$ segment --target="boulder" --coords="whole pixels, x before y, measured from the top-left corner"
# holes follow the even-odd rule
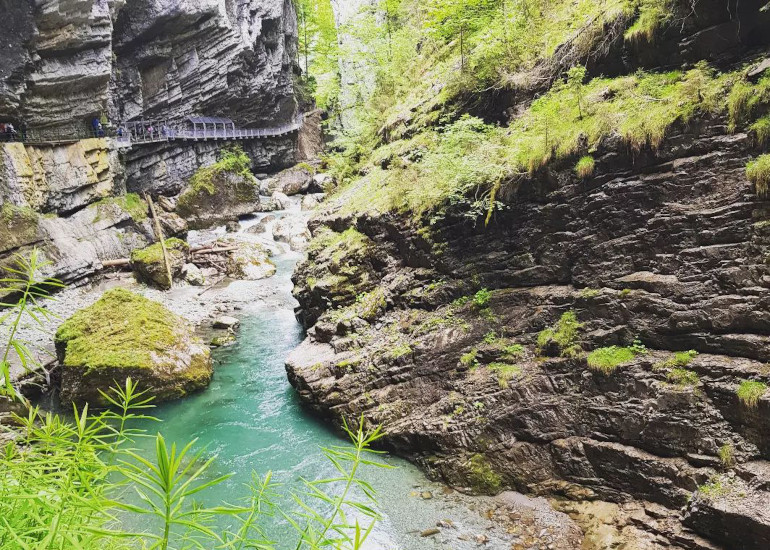
[[[187,221],[192,229],[200,229],[222,224],[228,221],[253,212],[260,209],[259,182],[249,171],[250,161],[243,151],[235,150],[225,153],[217,163],[199,169],[190,180],[190,183],[178,198],[176,212]]]
[[[236,220],[231,220],[227,222],[226,221],[225,228],[226,232],[231,233],[235,233],[239,231],[240,229],[240,223]]]
[[[290,196],[293,195],[306,192],[313,181],[314,169],[306,163],[300,163],[300,164],[282,171],[271,178],[265,181],[265,187],[267,194],[272,194],[276,192],[280,192]]]
[[[226,265],[226,273],[228,277],[239,280],[257,280],[267,278],[275,274],[276,270],[275,265],[269,260],[270,252],[263,246],[257,243],[247,242],[242,241],[232,238],[223,238],[216,242],[223,247],[230,247],[234,246],[238,248],[229,254]]]
[[[158,214],[158,217],[165,236],[181,237],[185,236],[188,230],[188,223],[178,215],[172,212],[167,212],[163,211]]]
[[[324,173],[314,175],[309,191],[316,193],[320,193],[328,191],[331,186],[332,188],[334,181],[331,175]]]
[[[270,222],[274,221],[277,218],[273,215],[266,215],[255,224],[247,229],[246,232],[252,234],[260,234],[265,233]]]
[[[313,193],[304,196],[301,203],[301,210],[312,210],[316,208],[320,203],[326,195],[325,193]]]
[[[213,323],[213,327],[219,329],[235,329],[240,323],[239,319],[231,316],[224,315],[217,318]]]
[[[291,204],[290,200],[286,194],[280,192],[276,192],[272,194],[271,200],[276,206],[278,210],[284,210],[289,208]]]
[[[161,304],[125,290],[116,288],[109,290],[94,304],[77,312],[60,326],[55,337],[57,357],[61,367],[61,399],[63,403],[90,404],[98,407],[108,404],[99,391],[105,392],[116,385],[123,386],[128,376],[138,383],[140,390],[146,391],[158,401],[178,398],[208,385],[212,375],[212,364],[208,347],[194,335],[193,329],[185,320],[171,312]]]
[[[191,263],[186,263],[182,269],[182,276],[187,283],[193,286],[201,286],[205,284],[205,278],[202,272],[195,264]]]
[[[288,243],[292,250],[300,251],[304,249],[310,239],[311,235],[304,220],[296,217],[288,217],[277,221],[273,227],[273,236],[276,241]]]
[[[170,289],[173,281],[169,281],[160,243],[154,243],[148,247],[138,250],[134,250],[131,255],[131,265],[138,279],[147,284],[163,289]],[[187,262],[189,255],[189,246],[186,242],[176,238],[169,238],[165,242],[172,274],[172,278],[180,278],[184,266]]]

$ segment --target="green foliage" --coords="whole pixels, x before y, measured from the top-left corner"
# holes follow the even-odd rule
[[[230,476],[215,474],[215,456],[204,460],[201,451],[193,452],[194,441],[184,446],[168,445],[160,433],[155,438],[155,453],[146,457],[132,449],[132,441],[147,434],[133,427],[134,420],[151,418],[145,414],[152,405],[129,378],[124,386],[104,395],[114,408],[97,414],[75,408],[72,420],[31,408],[27,417],[16,417],[19,427],[14,429],[18,444],[8,443],[0,457],[0,548],[22,550],[43,548],[95,550],[107,547],[122,550],[141,548],[163,550],[186,548],[273,548],[261,526],[265,517],[281,514],[296,533],[296,543],[287,548],[360,550],[379,517],[375,510],[375,490],[358,476],[364,466],[384,466],[372,458],[371,445],[382,435],[379,429],[366,433],[362,421],[352,430],[345,426],[353,446],[335,446],[322,450],[339,473],[334,478],[305,481],[306,492],[294,496],[301,513],[282,511],[275,504],[278,487],[268,471],[263,478],[254,473],[244,495],[234,497],[234,501],[209,508],[200,504],[209,490]],[[140,534],[124,531],[117,517],[143,526]],[[223,532],[215,529],[212,519],[225,516],[230,524]],[[353,496],[353,488],[361,489],[361,498]]]
[[[753,408],[757,407],[759,400],[763,397],[767,390],[768,386],[764,382],[749,380],[743,380],[737,390],[737,395],[740,402],[743,403],[746,407]]]
[[[770,140],[770,116],[764,116],[753,123],[749,128],[756,134],[758,143],[762,146],[767,145]]]
[[[700,382],[698,375],[693,371],[681,368],[673,368],[667,375],[667,381],[680,387],[696,387]]]
[[[224,174],[232,174],[241,176],[244,180],[243,185],[256,186],[256,181],[250,169],[251,161],[239,145],[235,145],[221,151],[219,159],[216,163],[198,169],[190,180],[188,189],[179,196],[178,203],[182,210],[194,208],[195,201],[202,195],[215,195],[221,179]]]
[[[497,374],[499,384],[501,388],[507,388],[510,380],[521,374],[521,368],[517,365],[501,362],[493,362],[488,365],[488,368],[492,371]]]
[[[481,493],[490,494],[496,494],[501,489],[502,483],[502,479],[489,465],[483,455],[479,454],[475,454],[470,459],[468,463],[468,481],[473,489]]]
[[[489,303],[491,298],[491,293],[488,289],[484,288],[476,292],[473,298],[472,303],[474,308],[479,310],[484,309],[489,307]]]
[[[380,287],[368,293],[359,294],[356,298],[355,314],[360,317],[368,321],[372,321],[381,313],[386,309],[387,305],[384,291]]]
[[[513,358],[520,357],[524,351],[524,347],[520,344],[514,343],[503,348],[504,355],[509,358]]]
[[[467,367],[473,367],[478,365],[477,354],[478,356],[478,349],[474,348],[469,351],[461,356],[460,360],[461,364]]]
[[[632,42],[653,42],[656,34],[662,26],[672,18],[671,0],[640,0],[638,7],[638,16],[635,21],[626,31],[624,35],[625,39]]]
[[[556,325],[545,329],[538,334],[537,341],[538,352],[541,352],[552,343],[556,345],[560,351],[561,355],[567,357],[574,357],[579,355],[582,351],[579,341],[579,331],[584,324],[578,322],[577,317],[574,311],[566,311],[560,318]]]
[[[770,154],[760,155],[756,160],[748,162],[746,169],[746,176],[755,186],[757,194],[761,196],[767,196],[770,190]]]
[[[591,155],[581,157],[575,167],[575,172],[580,178],[585,179],[589,177],[593,174],[595,167],[595,161]]]
[[[655,370],[675,368],[684,368],[699,354],[694,350],[689,350],[675,353],[665,361],[654,365]]]
[[[339,61],[339,41],[335,19],[330,0],[294,0],[298,23],[298,65],[302,68],[304,75],[304,83],[312,92],[317,106],[322,109],[332,110],[338,108],[340,90]]]
[[[411,354],[413,350],[410,345],[405,343],[403,343],[396,345],[390,350],[389,355],[390,359],[397,359],[405,356]]]
[[[731,481],[727,478],[720,475],[715,475],[705,484],[699,486],[698,491],[705,499],[713,500],[728,495],[732,490]]]
[[[164,262],[163,255],[163,249],[160,243],[158,242],[143,249],[135,249],[131,254],[131,262],[139,262],[147,264],[160,264]],[[189,251],[189,245],[183,240],[176,238],[170,238],[163,241],[167,251],[170,252],[177,250],[185,254]]]
[[[730,131],[734,131],[739,127],[750,122],[760,108],[770,104],[770,75],[766,75],[760,78],[757,83],[751,83],[742,75],[731,78],[735,80],[727,99]]]
[[[733,445],[730,443],[726,443],[719,448],[718,452],[718,456],[724,468],[728,468],[732,467],[735,463],[735,451]]]
[[[0,279],[0,308],[9,308],[4,311],[0,309],[0,323],[10,322],[7,339],[2,342],[2,357],[0,361],[0,395],[15,398],[21,398],[12,383],[10,369],[10,360],[15,354],[24,370],[30,370],[42,366],[30,349],[30,344],[18,337],[19,328],[27,321],[40,327],[44,326],[44,321],[51,319],[52,315],[46,308],[44,302],[51,299],[50,292],[64,286],[60,281],[41,275],[51,263],[42,260],[39,250],[33,247],[28,258],[20,255],[14,256],[12,266],[4,268],[6,276]],[[5,301],[16,297],[16,302]]]
[[[166,309],[163,305],[123,289],[115,288],[105,292],[99,300],[92,305],[77,312],[60,326],[55,337],[57,345],[66,345],[65,362],[63,366],[86,367],[90,369],[131,367],[136,368],[152,368],[156,366],[155,354],[166,351],[175,346],[180,337],[179,328],[181,320]]]
[[[634,359],[636,355],[630,347],[611,346],[609,347],[599,348],[591,352],[587,358],[588,367],[593,370],[608,374],[612,373],[617,367]]]

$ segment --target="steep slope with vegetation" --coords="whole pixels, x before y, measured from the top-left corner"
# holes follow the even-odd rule
[[[770,524],[764,515],[770,469],[768,440],[768,291],[767,114],[770,107],[770,75],[764,55],[770,33],[770,16],[759,2],[648,0],[581,2],[469,0],[461,3],[380,1],[341,32],[358,34],[358,55],[376,71],[374,86],[360,88],[361,112],[355,125],[337,129],[336,149],[326,158],[339,186],[314,223],[315,242],[296,276],[299,313],[310,334],[287,363],[290,379],[311,407],[339,419],[364,413],[371,423],[387,425],[386,444],[456,485],[487,493],[507,487],[571,499],[645,503],[629,527],[649,534],[651,546],[764,548],[770,540]]]

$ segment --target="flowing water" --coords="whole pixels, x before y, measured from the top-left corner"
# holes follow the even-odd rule
[[[214,350],[215,372],[210,388],[185,399],[161,405],[152,412],[163,424],[149,423],[142,427],[163,433],[167,440],[183,444],[197,437],[196,449],[204,449],[204,455],[217,455],[213,476],[232,473],[232,478],[208,491],[207,504],[226,502],[236,504],[237,497],[249,494],[243,485],[250,481],[252,470],[262,474],[272,470],[274,481],[285,484],[282,492],[302,490],[301,477],[316,479],[332,476],[335,472],[321,452],[321,448],[346,442],[303,409],[287,378],[284,366],[285,357],[303,338],[303,332],[293,313],[291,273],[301,255],[279,247],[273,259],[278,268],[276,276],[259,282],[270,290],[275,299],[249,302],[239,314],[242,321],[234,346]],[[467,497],[447,493],[444,487],[429,481],[415,466],[394,457],[386,456],[382,459],[394,469],[365,469],[363,475],[378,491],[379,509],[383,516],[367,548],[411,550],[421,548],[476,548],[475,542],[461,540],[482,532],[490,535],[488,520],[468,509]],[[268,532],[281,549],[297,538],[284,519],[269,518]],[[420,533],[447,518],[457,525],[448,536],[421,537]],[[488,548],[502,548],[492,543]],[[295,212],[280,215],[299,215]]]

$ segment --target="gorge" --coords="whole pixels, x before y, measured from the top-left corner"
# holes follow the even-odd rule
[[[292,494],[313,493],[328,476],[345,486],[349,457],[318,449],[343,445],[336,431],[384,432],[372,444],[395,469],[363,468],[350,502],[321,496],[318,510],[345,509],[335,540],[324,539],[336,518],[286,496],[246,548],[605,548],[764,549],[770,545],[769,335],[770,241],[770,7],[765,0],[424,0],[0,0],[8,26],[0,62],[0,268],[4,273],[0,334],[4,347],[2,421],[13,435],[0,477],[2,548],[95,548],[108,542],[114,514],[128,514],[122,529],[149,532],[163,517],[135,515],[134,507],[163,501],[129,465],[119,473],[138,486],[138,497],[108,498],[90,528],[75,521],[94,492],[58,499],[11,495],[26,483],[25,460],[40,465],[40,479],[69,495],[74,473],[104,482],[101,466],[53,472],[32,441],[45,450],[55,417],[27,416],[25,395],[77,425],[81,412],[110,403],[110,386],[130,387],[129,377],[156,398],[155,421],[137,418],[137,439],[116,465],[177,452],[192,440],[208,486],[178,505],[190,513],[158,539],[135,533],[121,548],[179,548],[220,528],[202,547],[236,547],[235,525],[246,525],[261,500],[218,514],[244,486],[272,496],[267,470]],[[66,285],[42,311],[15,304],[19,296],[43,299],[47,277]],[[209,120],[215,129],[209,140],[176,139],[195,120]],[[22,258],[40,258],[35,284],[12,282]],[[262,129],[268,135],[228,140],[228,129]],[[353,541],[357,520],[373,528],[365,543]],[[378,493],[380,518],[369,509],[369,492]]]

